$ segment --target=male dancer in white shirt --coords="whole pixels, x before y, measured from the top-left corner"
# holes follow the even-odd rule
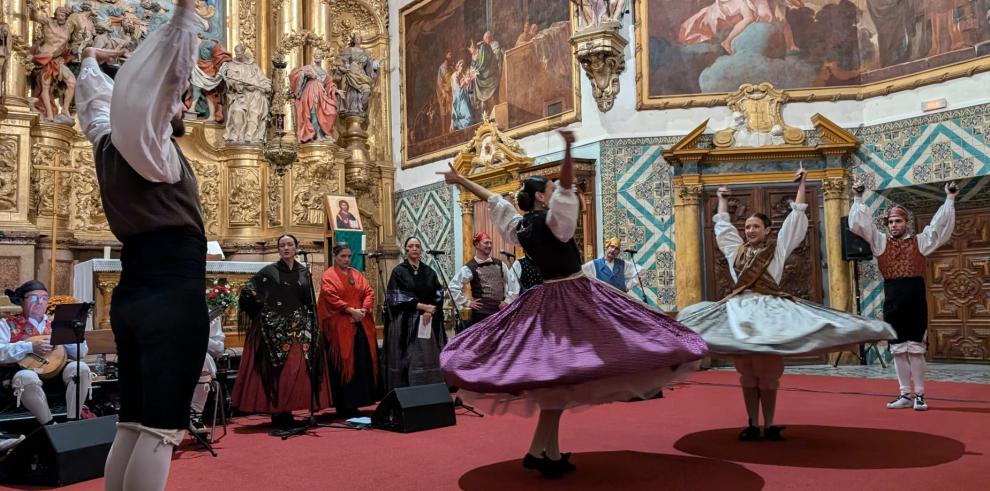
[[[448,285],[459,310],[470,306],[471,310],[470,319],[465,327],[469,327],[504,308],[518,296],[520,288],[518,279],[503,262],[492,257],[493,241],[489,234],[482,232],[475,235],[473,243],[475,250],[474,258],[458,270]],[[464,292],[464,285],[470,285],[473,298],[469,300]]]
[[[111,230],[122,243],[120,281],[112,294],[111,323],[117,345],[121,406],[117,433],[106,463],[105,486],[108,490],[163,490],[167,482],[172,452],[189,427],[190,403],[207,351],[209,320],[203,289],[205,284],[206,241],[196,178],[173,138],[184,133],[181,116],[185,108],[181,99],[187,88],[199,44],[195,0],[178,0],[172,19],[145,39],[118,71],[115,83],[98,66],[121,52],[90,49],[84,50],[75,99],[81,128],[93,145],[95,168],[104,209]]]
[[[884,281],[884,320],[894,328],[898,337],[891,346],[899,385],[899,396],[886,405],[889,409],[912,408],[921,412],[928,408],[924,398],[924,376],[926,365],[928,312],[924,274],[927,256],[950,240],[955,222],[954,202],[958,190],[953,182],[945,186],[946,200],[936,213],[931,222],[921,233],[913,235],[908,232],[910,218],[906,209],[896,206],[890,209],[887,219],[888,234],[881,233],[876,227],[869,209],[861,200],[866,186],[861,179],[854,183],[854,203],[849,212],[849,229],[869,243]],[[914,385],[914,399],[910,397],[912,380]]]

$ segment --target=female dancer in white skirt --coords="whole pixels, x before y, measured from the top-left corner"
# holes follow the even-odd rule
[[[578,216],[578,200],[573,185],[573,164],[570,153],[572,133],[561,131],[566,143],[559,186],[540,176],[525,179],[516,201],[526,215],[520,216],[512,204],[460,175],[452,168],[444,173],[446,182],[459,185],[489,203],[492,220],[507,243],[521,246],[539,269],[546,282],[530,289],[505,308],[454,337],[441,352],[441,368],[448,384],[459,386],[461,398],[490,414],[516,413],[528,416],[539,410],[539,421],[523,466],[554,478],[575,468],[558,445],[559,421],[563,410],[585,405],[652,397],[668,384],[694,371],[708,349],[701,337],[673,319],[605,283],[582,275],[582,260],[573,237]]]
[[[862,342],[896,338],[893,329],[884,322],[835,310],[791,296],[780,289],[779,285],[787,258],[804,240],[808,227],[805,197],[805,170],[802,164],[795,177],[801,182],[790,212],[778,231],[776,240],[770,238],[772,220],[762,213],[754,213],[745,220],[745,239],[741,237],[728,214],[727,187],[723,186],[717,191],[719,201],[718,212],[714,217],[714,231],[718,247],[726,258],[735,284],[732,292],[720,302],[703,302],[687,307],[679,313],[678,320],[703,336],[713,353],[733,355],[741,386],[749,421],[739,438],[745,441],[760,439],[759,412],[762,405],[764,423],[763,438],[782,441],[781,432],[784,427],[774,425],[777,390],[784,366],[783,356],[804,354]]]

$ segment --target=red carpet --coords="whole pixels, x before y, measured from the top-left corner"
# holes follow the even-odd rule
[[[561,430],[562,448],[573,453],[578,472],[552,482],[521,468],[520,460],[528,446],[534,421],[513,417],[458,416],[458,426],[407,435],[377,431],[323,429],[284,442],[268,435],[263,417],[241,418],[217,447],[220,455],[217,459],[187,443],[175,456],[169,489],[198,490],[394,489],[398,490],[637,489],[693,490],[834,489],[979,489],[986,486],[986,468],[990,451],[990,385],[930,382],[928,386],[930,411],[886,410],[894,381],[805,376],[784,376],[782,389],[778,403],[778,423],[787,425],[786,442],[737,442],[736,435],[746,420],[740,392],[734,385],[738,377],[729,371],[696,373],[691,384],[666,393],[665,399],[597,407],[564,416]],[[68,487],[73,490],[102,490],[101,479]]]

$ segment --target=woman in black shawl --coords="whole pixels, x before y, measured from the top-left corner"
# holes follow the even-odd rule
[[[435,271],[421,261],[423,251],[421,241],[411,236],[404,245],[407,260],[394,267],[390,277],[386,293],[389,318],[384,335],[383,366],[385,392],[395,388],[443,382],[439,362],[439,351],[446,343],[446,334],[443,328],[443,304],[442,287]],[[420,322],[430,325],[420,332]]]
[[[242,289],[239,301],[242,328],[248,326],[243,355],[232,395],[232,404],[243,412],[272,414],[272,425],[282,428],[293,427],[292,410],[324,409],[330,405],[329,379],[323,354],[323,340],[315,321],[311,278],[307,269],[294,260],[299,242],[291,235],[282,235],[278,241],[280,260],[261,269]]]

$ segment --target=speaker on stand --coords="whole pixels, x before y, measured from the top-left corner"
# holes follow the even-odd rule
[[[848,223],[848,217],[841,217],[842,238],[841,236],[842,255],[844,260],[853,262],[854,297],[855,301],[855,314],[861,315],[861,294],[859,280],[859,262],[873,260],[872,248],[866,240],[852,232]],[[886,369],[886,364],[875,342],[860,346],[860,352],[855,354],[860,360],[863,365],[867,365],[866,356],[870,349],[874,351],[882,367]],[[841,352],[836,357],[833,367],[837,367],[841,357]]]

